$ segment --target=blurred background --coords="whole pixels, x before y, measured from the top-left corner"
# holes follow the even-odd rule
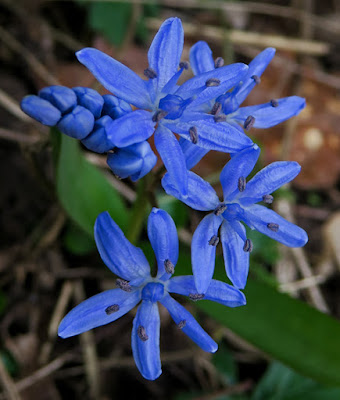
[[[196,0],[66,1],[32,0],[0,0],[0,238],[0,399],[112,399],[116,398],[196,400],[332,399],[340,399],[339,319],[340,315],[340,179],[340,4],[337,0],[213,1]],[[274,209],[307,230],[310,242],[302,249],[288,249],[263,236],[249,233],[255,244],[250,263],[251,274],[245,310],[220,311],[190,302],[186,306],[220,345],[216,355],[205,354],[179,331],[165,310],[161,309],[161,353],[163,373],[155,383],[144,380],[135,367],[131,352],[130,335],[133,312],[115,322],[78,337],[62,340],[56,334],[59,321],[72,307],[88,297],[115,285],[115,279],[101,261],[91,236],[92,225],[78,211],[91,188],[92,178],[83,171],[93,168],[104,178],[111,201],[110,207],[120,215],[122,226],[129,218],[139,185],[128,180],[120,181],[113,176],[106,165],[106,157],[72,146],[58,155],[48,129],[36,123],[21,112],[19,105],[21,98],[49,85],[88,86],[106,93],[87,70],[77,62],[74,53],[83,47],[93,46],[111,55],[142,76],[147,64],[147,49],[162,21],[173,15],[182,18],[185,34],[184,60],[188,60],[190,46],[198,40],[207,40],[215,57],[222,56],[226,62],[248,62],[265,47],[276,47],[277,54],[246,101],[246,105],[260,104],[279,97],[298,95],[306,98],[307,106],[300,115],[271,129],[251,131],[252,139],[262,147],[259,169],[276,160],[294,160],[301,164],[303,170],[290,186],[279,190],[275,195]],[[166,196],[159,186],[156,193],[158,203],[172,215],[179,230],[181,245],[180,271],[190,272],[190,237],[203,215]],[[226,154],[210,152],[195,169],[221,193],[218,175],[228,158]],[[154,262],[143,231],[138,243]],[[225,280],[223,263],[218,256],[217,275]]]

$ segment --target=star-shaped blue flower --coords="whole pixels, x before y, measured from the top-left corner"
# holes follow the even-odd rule
[[[213,114],[216,120],[220,121],[219,126],[223,125],[232,126],[242,132],[253,127],[258,128],[269,128],[278,124],[298,114],[305,106],[305,99],[297,96],[292,96],[279,99],[272,99],[267,103],[253,106],[241,107],[241,105],[254,87],[260,83],[262,74],[276,53],[274,48],[266,48],[251,61],[247,72],[233,88],[233,89],[199,106],[202,111]],[[224,64],[222,58],[213,59],[212,52],[208,44],[203,41],[198,41],[190,50],[190,65],[195,75],[197,75],[215,70]],[[181,141],[181,146],[185,155],[186,159],[187,168],[190,169],[210,150],[197,147],[188,142]]]
[[[161,303],[169,312],[178,327],[205,351],[212,352],[217,351],[217,345],[186,309],[171,297],[169,293],[175,293],[188,296],[194,301],[204,299],[214,301],[230,307],[242,306],[246,303],[243,293],[228,284],[216,280],[212,280],[204,296],[197,292],[194,281],[193,276],[182,276],[172,277],[178,257],[178,240],[176,228],[172,219],[165,211],[153,208],[148,220],[148,235],[157,260],[158,270],[156,278],[150,275],[150,267],[141,249],[135,247],[126,239],[122,231],[106,212],[99,215],[95,224],[95,240],[102,259],[112,272],[121,278],[117,279],[117,288],[103,292],[86,300],[69,312],[60,324],[58,334],[63,338],[79,334],[88,330],[114,321],[119,318],[140,303],[133,322],[132,337],[132,351],[137,366],[144,378],[151,380],[156,379],[161,373],[160,351],[159,347],[160,325],[160,319],[157,302]]]
[[[98,50],[93,48],[86,48],[76,53],[78,60],[87,67],[102,84],[107,89],[119,98],[139,109],[129,113],[115,120],[108,133],[108,137],[116,147],[121,148],[146,140],[155,132],[155,145],[170,175],[173,176],[176,187],[183,193],[187,192],[187,180],[185,159],[180,145],[173,133],[177,133],[185,140],[205,149],[234,153],[252,145],[252,141],[245,135],[232,125],[220,125],[214,120],[214,116],[201,110],[200,106],[225,93],[237,85],[249,69],[246,65],[239,63],[200,73],[178,87],[177,82],[183,71],[188,68],[188,63],[180,61],[183,47],[183,28],[179,18],[170,18],[162,24],[151,45],[148,54],[148,67],[144,73],[148,80],[143,80],[131,70],[119,62]]]
[[[290,247],[300,247],[305,245],[308,240],[307,234],[304,230],[280,217],[276,212],[255,203],[262,202],[269,204],[274,200],[271,193],[297,176],[301,168],[298,163],[286,161],[272,163],[260,171],[247,184],[246,179],[256,164],[260,153],[259,147],[255,145],[234,155],[221,172],[220,179],[223,189],[224,201],[220,202],[214,189],[205,181],[193,172],[188,172],[188,196],[183,196],[176,188],[168,174],[163,177],[162,184],[166,192],[182,201],[194,209],[204,211],[214,211],[202,220],[194,233],[191,246],[193,271],[197,292],[204,294],[208,288],[214,272],[216,247],[220,238],[222,245],[226,271],[227,275],[236,288],[245,288],[249,266],[249,254],[252,249],[252,243],[246,236],[246,230],[240,221],[266,235]]]

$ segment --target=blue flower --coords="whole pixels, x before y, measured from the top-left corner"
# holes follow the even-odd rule
[[[251,127],[260,128],[268,128],[276,125],[298,114],[305,106],[305,99],[297,96],[292,96],[280,99],[272,99],[268,103],[257,105],[244,107],[240,107],[243,102],[254,87],[260,83],[260,77],[276,53],[274,48],[267,48],[255,57],[249,65],[248,71],[232,89],[210,101],[200,105],[202,111],[214,114],[215,119],[222,121],[219,126],[224,125],[231,126],[237,129],[248,131]],[[207,43],[203,41],[199,41],[190,49],[190,64],[195,75],[197,75],[220,68],[223,63],[223,58],[213,59],[211,50]],[[186,158],[187,168],[190,169],[208,152],[208,149],[201,149],[189,143],[181,142],[181,145]]]
[[[135,247],[126,239],[122,231],[106,212],[99,215],[95,224],[95,240],[102,259],[111,271],[121,278],[117,279],[117,288],[103,292],[86,300],[69,312],[60,324],[58,333],[63,339],[114,321],[131,310],[140,302],[138,309],[133,322],[132,335],[132,351],[137,366],[144,378],[151,380],[156,379],[161,373],[160,351],[159,347],[160,321],[157,302],[161,303],[169,312],[178,327],[205,351],[212,352],[217,351],[217,345],[214,341],[202,328],[188,311],[168,294],[173,293],[189,296],[192,300],[204,299],[214,301],[230,307],[245,305],[245,297],[240,291],[225,283],[216,280],[212,280],[204,296],[197,292],[194,281],[192,276],[184,276],[172,277],[178,257],[178,240],[176,228],[172,219],[165,211],[153,208],[148,220],[148,235],[157,260],[158,270],[156,278],[150,275],[150,267],[141,249]]]
[[[179,18],[170,18],[162,24],[151,45],[148,54],[149,67],[145,69],[144,73],[148,80],[144,80],[124,65],[98,50],[93,48],[86,48],[76,53],[78,60],[88,68],[103,86],[119,98],[140,109],[127,114],[116,120],[107,132],[108,138],[120,148],[146,140],[155,132],[155,145],[163,161],[168,172],[172,176],[177,187],[182,193],[186,193],[187,187],[186,163],[181,147],[173,132],[179,134],[185,141],[189,141],[207,150],[216,150],[226,152],[236,152],[252,145],[252,141],[236,128],[231,125],[221,126],[214,121],[214,116],[201,110],[200,106],[216,98],[230,90],[238,84],[249,68],[243,64],[234,64],[209,71],[202,72],[179,86],[177,82],[183,71],[188,68],[188,63],[180,61],[183,47],[183,28]]]
[[[306,232],[299,227],[287,221],[271,210],[255,203],[262,202],[269,204],[274,200],[271,193],[297,176],[301,168],[297,162],[274,162],[260,171],[247,183],[246,179],[254,167],[258,159],[260,151],[259,146],[255,145],[234,155],[221,172],[220,179],[223,190],[223,202],[219,201],[215,191],[210,184],[192,172],[188,172],[188,196],[183,196],[176,188],[168,174],[163,177],[162,184],[166,192],[182,201],[194,209],[204,211],[214,211],[202,220],[194,233],[191,247],[192,255],[192,264],[196,287],[199,293],[205,293],[211,280],[214,271],[216,247],[220,237],[222,245],[225,265],[227,275],[235,287],[244,288],[247,278],[249,266],[249,254],[253,247],[252,243],[246,236],[246,230],[240,221],[266,235],[290,247],[300,247],[305,245],[308,240]]]

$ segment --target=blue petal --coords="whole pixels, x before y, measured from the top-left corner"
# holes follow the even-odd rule
[[[95,120],[93,114],[87,109],[81,106],[76,106],[71,112],[67,114],[58,122],[57,126],[60,131],[65,134],[71,137],[82,140],[92,132],[94,125]]]
[[[102,110],[104,102],[103,98],[98,92],[93,89],[85,87],[74,87],[73,90],[76,95],[78,100],[78,104],[86,108],[91,111],[95,118],[98,119],[101,115]]]
[[[112,290],[108,290],[94,296],[84,301],[70,311],[64,318],[59,325],[58,334],[60,337],[65,338],[79,334],[99,326],[107,324],[116,320],[131,310],[141,299],[141,289],[133,292],[126,292],[118,288]],[[118,305],[118,310],[111,313],[110,312],[106,312],[107,308],[114,305]]]
[[[119,226],[115,223],[107,212],[103,212],[97,217],[94,228],[95,239],[99,253],[103,261],[112,272],[124,279],[129,281],[136,278],[149,276],[150,272],[150,268],[148,262],[143,253],[142,250],[134,246],[127,240]]]
[[[180,61],[183,48],[184,35],[181,20],[178,18],[170,18],[163,22],[163,23],[155,36],[148,52],[148,58],[149,66],[157,73],[157,77],[153,81],[157,84],[156,91],[160,91],[163,87],[177,71]]]
[[[209,244],[213,236],[218,236],[218,230],[223,220],[222,217],[214,215],[213,213],[206,216],[200,223],[195,231],[192,240],[191,249],[192,269],[198,294],[204,294],[207,290],[211,281],[214,271],[215,265],[216,245]]]
[[[236,63],[203,73],[196,76],[183,83],[175,93],[184,99],[189,98],[193,96],[197,96],[187,108],[193,109],[199,105],[217,97],[234,87],[242,78],[249,68],[244,64],[240,63]],[[206,87],[206,81],[212,78],[220,79],[220,86]]]
[[[162,125],[159,125],[156,131],[154,140],[156,148],[168,172],[175,187],[182,195],[186,195],[188,190],[188,180],[187,173],[184,156],[178,141],[171,131]]]
[[[108,134],[109,128],[112,123],[112,119],[107,115],[95,120],[94,126],[92,131],[86,138],[81,141],[83,145],[90,150],[98,153],[102,153],[107,152],[115,147],[114,143],[108,138]]]
[[[189,170],[195,166],[195,165],[210,151],[194,144],[188,140],[185,139],[181,137],[179,141],[179,143],[182,149],[186,162],[186,166],[188,170]]]
[[[149,301],[143,301],[139,307],[135,318],[134,319],[131,340],[132,338],[132,350],[134,359],[137,367],[144,378],[150,380],[156,380],[162,373],[161,367],[159,342],[160,332],[160,321],[157,303],[153,303]],[[142,340],[138,333],[141,326],[145,331],[145,340]]]
[[[49,126],[53,126],[57,124],[61,117],[61,112],[49,102],[37,96],[33,95],[28,95],[30,96],[25,96],[21,102],[21,108],[27,115],[45,125]]]
[[[153,133],[155,124],[152,120],[152,116],[149,112],[142,110],[136,110],[121,117],[113,121],[109,129],[108,135],[108,139],[112,141],[117,147],[121,148],[129,146],[133,144],[141,142],[149,138]]]
[[[124,148],[117,149],[112,153],[108,154],[107,162],[112,171],[121,178],[126,178],[130,176],[133,181],[135,181],[146,175],[155,165],[157,161],[157,157],[156,157],[147,141],[143,141],[143,142],[131,145]]]
[[[291,181],[299,174],[301,167],[297,162],[282,161],[280,162],[275,162],[260,170],[247,184],[245,190],[241,193],[240,203],[243,205],[247,205],[261,201],[264,195],[270,194],[285,184]]]
[[[49,86],[39,91],[39,97],[40,97],[48,101],[57,108],[59,109],[62,114],[69,111],[77,105],[77,98],[73,90],[67,87],[61,86]]]
[[[166,295],[160,302],[167,309],[174,321],[177,325],[181,323],[181,324],[185,325],[181,329],[186,335],[205,351],[213,353],[217,351],[218,347],[217,343],[207,334],[191,314],[181,305],[170,296]]]
[[[240,177],[246,178],[250,173],[253,169],[258,159],[260,153],[260,149],[256,144],[238,153],[234,156],[231,159],[225,166],[222,171],[220,175],[220,180],[223,189],[224,199],[226,202],[232,200],[235,195],[235,192],[238,193],[238,182]]]
[[[297,96],[292,96],[276,100],[279,106],[274,107],[271,102],[259,105],[239,108],[235,113],[228,116],[242,124],[244,123],[248,116],[253,116],[255,119],[254,128],[268,128],[276,125],[300,113],[300,112],[305,106],[305,99]]]
[[[167,212],[153,207],[148,219],[148,236],[156,257],[158,266],[157,278],[163,277],[166,279],[172,275],[166,273],[164,261],[168,260],[175,266],[178,259],[178,245],[179,247],[177,231],[173,220]]]
[[[215,209],[219,205],[219,200],[214,189],[213,189],[211,185],[202,178],[196,174],[190,171],[187,171],[188,179],[188,195],[184,195],[180,192],[178,190],[174,183],[172,177],[168,173],[164,175],[161,183],[166,193],[170,195],[175,197],[186,204],[190,207],[202,211],[210,211]]]
[[[210,71],[215,69],[214,61],[211,50],[208,44],[204,41],[199,41],[191,47],[189,55],[190,65],[194,73],[194,75],[198,75],[205,72]]]
[[[226,271],[228,277],[236,288],[241,289],[245,287],[247,279],[249,267],[249,252],[243,251],[244,241],[227,221],[224,221],[221,228],[220,235],[223,251],[224,260]],[[245,229],[242,224],[237,221],[235,221],[243,231],[243,237],[245,234]]]
[[[241,104],[245,99],[256,84],[256,83],[252,76],[260,77],[274,56],[276,50],[273,48],[267,48],[256,56],[250,63],[248,72],[243,84],[240,87],[235,95],[237,100],[238,104]]]
[[[241,306],[246,304],[246,300],[244,294],[237,289],[232,286],[220,281],[212,279],[208,289],[205,294],[204,299],[207,300],[214,301],[229,307],[234,307]],[[177,276],[170,279],[168,283],[168,292],[188,296],[191,294],[200,294],[196,289],[194,280],[194,276]]]
[[[102,111],[102,115],[109,115],[112,119],[116,119],[121,117],[126,114],[132,111],[132,109],[130,105],[126,102],[112,95],[103,95],[102,98],[103,96],[104,103]]]
[[[302,247],[307,243],[308,237],[305,231],[301,228],[279,216],[277,213],[265,207],[258,205],[253,205],[250,207],[244,208],[244,213],[250,224],[250,227],[290,247]],[[269,223],[279,224],[278,232],[276,232],[268,228]]]
[[[87,67],[103,86],[118,97],[142,109],[147,109],[151,108],[151,100],[144,81],[140,77],[127,67],[99,50],[92,48],[84,48],[76,53],[78,60]]]
[[[212,115],[203,114],[184,116],[186,121],[182,122],[184,118],[178,122],[173,123],[169,122],[164,122],[164,125],[174,132],[180,135],[187,140],[190,140],[189,129],[193,127],[197,128],[198,139],[197,146],[210,150],[215,150],[224,152],[233,153],[240,151],[247,147],[251,146],[253,142],[248,136],[236,129],[231,125],[227,123],[216,123]],[[202,119],[198,119],[200,115]]]

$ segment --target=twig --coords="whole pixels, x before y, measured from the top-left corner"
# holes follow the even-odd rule
[[[238,384],[232,385],[225,388],[206,395],[200,396],[198,397],[194,397],[193,400],[212,400],[222,398],[227,398],[227,396],[238,394],[241,394],[249,390],[253,387],[254,383],[250,380],[245,381]]]
[[[12,379],[8,373],[5,367],[2,359],[0,357],[0,378],[2,385],[4,389],[7,394],[7,399],[12,400],[20,400],[21,398],[18,392],[18,390]]]
[[[43,80],[49,85],[56,85],[60,84],[56,78],[52,75],[49,72],[46,68],[29,50],[13,37],[10,33],[0,26],[0,40],[2,40],[4,44],[14,52],[23,58],[35,73]]]
[[[0,128],[0,138],[16,142],[27,144],[34,144],[38,142],[40,137],[36,136],[32,136],[23,134],[19,132],[3,128]]]
[[[297,281],[285,283],[280,285],[279,288],[280,291],[289,293],[297,291],[311,287],[316,286],[326,281],[327,280],[327,276],[323,275],[317,275],[306,278]]]
[[[283,36],[266,34],[237,30],[227,30],[229,41],[236,45],[245,44],[251,46],[266,47],[271,46],[283,50],[288,50],[304,54],[308,54],[316,56],[320,56],[329,53],[330,47],[329,43],[292,38],[288,38]],[[190,23],[183,23],[183,26],[186,36],[197,36],[204,37],[211,40],[223,41],[225,38],[226,30],[221,28],[206,25],[206,26],[192,24]],[[146,22],[148,27],[154,30],[158,29],[161,24],[161,20],[153,18],[149,18]]]
[[[94,337],[93,331],[87,331],[80,335],[80,341],[83,353],[84,360],[85,366],[85,370],[88,382],[90,389],[90,394],[91,398],[96,399],[100,399],[100,381],[99,374],[100,370],[99,368],[97,355]],[[82,281],[78,281],[75,285],[75,298],[79,303],[85,299],[84,287]]]
[[[26,122],[30,122],[32,121],[30,117],[29,117],[22,111],[21,110],[17,102],[13,99],[6,93],[0,88],[0,105],[1,105],[9,112],[22,121]]]

